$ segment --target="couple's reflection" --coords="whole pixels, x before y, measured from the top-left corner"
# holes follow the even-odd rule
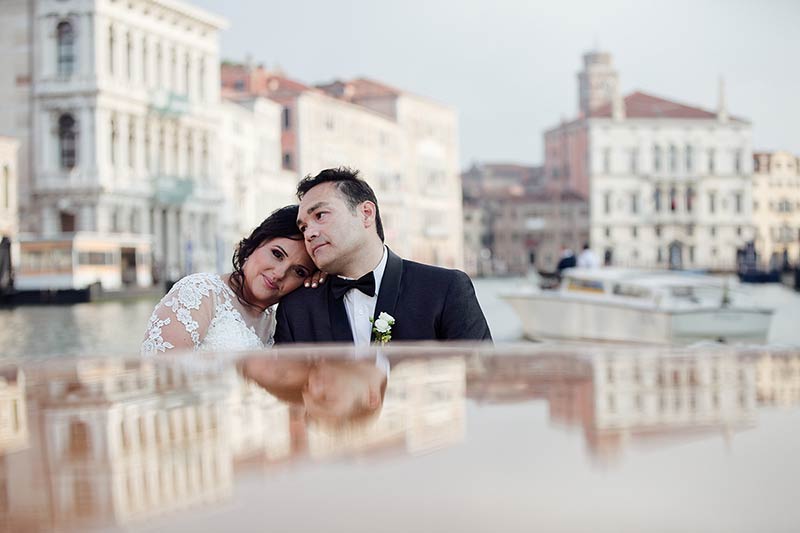
[[[308,419],[323,424],[337,425],[345,423],[366,422],[375,418],[380,414],[388,381],[389,362],[379,354],[368,359],[296,359],[268,358],[256,356],[243,359],[240,363],[239,370],[243,377],[255,383],[280,400],[302,406]]]

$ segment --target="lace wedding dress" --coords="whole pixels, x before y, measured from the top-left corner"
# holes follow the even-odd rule
[[[194,351],[223,351],[257,349],[272,345],[275,328],[275,317],[274,306],[254,317],[246,311],[232,290],[218,274],[198,273],[181,278],[156,307],[149,321],[146,335],[140,350],[143,355],[155,355],[175,348],[174,342],[181,342],[181,346],[191,345]]]

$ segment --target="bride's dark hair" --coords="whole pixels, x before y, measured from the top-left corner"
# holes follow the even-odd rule
[[[297,226],[297,219],[299,207],[295,205],[290,205],[273,211],[249,236],[241,240],[234,251],[232,259],[233,271],[230,276],[230,284],[239,301],[245,306],[258,307],[247,300],[244,293],[244,279],[243,266],[248,257],[263,244],[276,238],[286,238],[300,241],[304,238]]]

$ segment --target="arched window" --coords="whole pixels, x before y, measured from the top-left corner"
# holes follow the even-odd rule
[[[75,121],[71,114],[65,114],[60,116],[58,123],[59,151],[60,157],[60,164],[62,169],[72,170],[76,165],[77,129]]]
[[[172,164],[171,171],[174,176],[180,176],[180,135],[177,127],[175,127],[172,142]]]
[[[148,42],[144,37],[141,41],[141,70],[142,82],[146,87],[149,86],[149,69]]]
[[[137,167],[136,146],[136,141],[135,120],[132,116],[129,120],[128,137],[128,166],[133,169]]]
[[[194,149],[193,136],[191,131],[187,131],[186,136],[187,163],[186,170],[186,174],[190,177],[194,177],[195,173],[194,156]]]
[[[133,78],[133,41],[132,37],[129,32],[126,36],[126,64],[127,78],[130,82]]]
[[[152,162],[152,153],[151,155],[152,146],[150,130],[150,125],[145,122],[144,129],[144,137],[143,142],[145,170],[149,173],[153,173]]]
[[[116,52],[115,35],[115,31],[113,26],[109,26],[108,41],[108,62],[109,74],[113,77],[115,70],[115,56]]]
[[[672,144],[669,149],[670,172],[674,173],[677,172],[677,148]]]
[[[189,54],[187,53],[184,58],[184,92],[187,96],[190,94],[191,76],[191,60]]]
[[[161,88],[162,84],[163,76],[163,51],[161,43],[157,43],[156,48],[155,80],[155,88]]]
[[[158,135],[158,170],[159,174],[164,175],[166,174],[166,135],[164,127],[160,127]]]
[[[653,148],[653,167],[656,172],[661,171],[661,150],[660,146],[656,145]]]
[[[688,145],[685,148],[685,167],[688,173],[693,171],[693,150],[692,146]]]
[[[60,76],[69,76],[73,74],[75,65],[75,34],[72,26],[68,21],[63,21],[57,25],[57,50],[58,72]]]
[[[205,60],[201,57],[198,70],[198,95],[200,100],[203,100],[205,97]]]
[[[112,116],[110,123],[110,159],[112,166],[115,166],[117,162],[117,147],[119,136],[118,127],[116,118]]]
[[[209,164],[208,143],[208,139],[206,135],[203,135],[201,142],[201,163],[200,174],[204,177],[208,177],[209,173]]]
[[[672,186],[670,189],[670,210],[674,213],[677,209],[678,202],[677,195],[677,191],[676,187]]]
[[[177,62],[177,53],[175,48],[173,47],[170,52],[170,62],[168,84],[169,89],[173,91],[173,92],[177,92],[178,85]]]
[[[8,165],[4,165],[3,170],[3,189],[2,187],[3,195],[3,208],[10,208],[11,185],[11,181],[10,170]]]

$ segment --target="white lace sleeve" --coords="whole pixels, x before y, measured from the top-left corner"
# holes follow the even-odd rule
[[[214,281],[216,276],[212,274],[199,273],[187,276],[179,280],[155,308],[150,318],[141,348],[142,355],[153,355],[173,349],[187,349],[196,350],[200,345],[214,316],[215,307],[221,283]]]

